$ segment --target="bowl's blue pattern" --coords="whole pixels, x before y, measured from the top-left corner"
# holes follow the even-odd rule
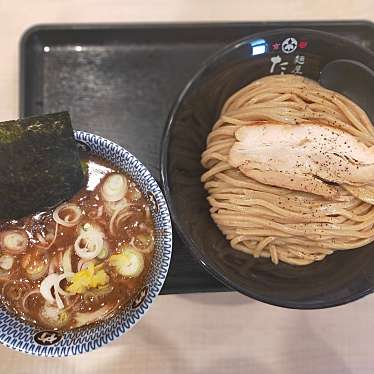
[[[147,278],[146,285],[132,303],[120,313],[109,319],[98,324],[62,333],[62,337],[55,333],[44,333],[36,327],[26,323],[11,313],[2,304],[0,308],[0,342],[7,346],[16,350],[35,355],[42,356],[56,357],[74,355],[90,351],[110,342],[130,329],[147,311],[160,291],[165,280],[170,263],[172,248],[172,228],[168,208],[162,193],[157,183],[148,170],[135,157],[120,146],[108,140],[98,136],[80,131],[75,131],[75,138],[81,146],[86,147],[94,153],[110,161],[133,178],[143,193],[150,199],[152,214],[155,226],[155,253],[151,269]],[[40,336],[48,337],[40,342]]]

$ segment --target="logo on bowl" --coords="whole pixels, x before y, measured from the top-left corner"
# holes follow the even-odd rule
[[[283,74],[286,72],[289,62],[287,61],[282,62],[282,57],[278,55],[276,56],[274,56],[270,58],[271,63],[270,72],[271,74],[276,72],[276,68],[279,64],[279,69],[281,74]]]
[[[148,290],[148,286],[144,286],[135,298],[132,304],[132,308],[135,309],[139,307],[141,305],[145,298],[147,294]]]
[[[148,191],[146,194],[149,202],[151,204],[151,208],[154,212],[158,213],[159,209],[156,198],[154,196],[152,192]]]
[[[49,346],[57,344],[62,338],[63,337],[61,333],[54,331],[40,331],[34,335],[34,339],[37,344],[44,346]]]
[[[287,38],[282,42],[282,51],[287,54],[294,52],[297,48],[298,46],[298,42],[295,38],[291,37]]]

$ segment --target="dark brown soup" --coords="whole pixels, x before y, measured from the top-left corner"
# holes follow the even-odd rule
[[[153,225],[150,209],[146,200],[131,179],[105,161],[89,155],[89,159],[83,160],[86,174],[86,186],[69,201],[55,208],[18,220],[0,222],[0,285],[3,302],[12,310],[25,319],[44,327],[55,329],[69,329],[92,323],[111,316],[130,301],[140,290],[150,266],[154,248]]]

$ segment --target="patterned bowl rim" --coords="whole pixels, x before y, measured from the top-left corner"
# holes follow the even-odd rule
[[[83,353],[87,353],[99,348],[113,341],[133,328],[149,309],[162,289],[170,264],[172,252],[172,225],[169,210],[165,198],[161,189],[157,182],[146,167],[132,154],[120,145],[114,142],[95,134],[79,130],[74,130],[74,136],[77,143],[83,143],[90,147],[94,141],[101,142],[105,148],[112,147],[116,152],[120,152],[126,159],[126,165],[130,165],[135,163],[137,168],[141,169],[142,173],[142,180],[146,180],[146,184],[152,192],[158,207],[156,214],[162,214],[162,232],[160,242],[160,248],[162,251],[162,258],[158,267],[157,275],[153,282],[148,283],[148,293],[136,310],[126,321],[127,327],[122,323],[116,324],[116,331],[108,336],[101,335],[98,339],[92,340],[87,343],[80,343],[78,348],[74,350],[71,346],[52,346],[40,348],[42,346],[35,344],[24,343],[23,339],[13,337],[12,332],[4,331],[0,331],[0,343],[7,347],[17,351],[35,356],[54,357],[74,356]],[[16,320],[23,326],[29,326],[30,325],[6,310],[2,309],[1,312],[9,316],[12,320]],[[92,153],[97,154],[98,152],[93,150]],[[76,331],[79,335],[79,329],[71,331]],[[89,326],[81,329],[90,329]],[[153,267],[157,266],[153,263]],[[113,319],[111,317],[108,322]],[[98,325],[93,325],[93,328]]]

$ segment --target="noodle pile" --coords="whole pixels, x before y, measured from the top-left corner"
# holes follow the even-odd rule
[[[323,259],[337,250],[355,249],[374,241],[374,206],[355,197],[342,187],[338,186],[340,197],[338,201],[328,200],[320,196],[264,184],[249,178],[228,163],[228,154],[235,141],[235,133],[240,127],[271,123],[296,125],[302,123],[318,124],[334,127],[349,133],[368,146],[374,145],[374,128],[365,112],[346,97],[322,87],[317,83],[303,77],[287,75],[275,75],[260,79],[239,90],[227,100],[217,121],[207,139],[207,147],[202,156],[202,164],[207,170],[202,176],[202,181],[209,194],[208,200],[211,206],[210,212],[213,219],[234,249],[259,257],[271,258],[272,262],[276,264],[281,261],[294,265],[307,265]],[[288,157],[286,149],[284,157]]]

